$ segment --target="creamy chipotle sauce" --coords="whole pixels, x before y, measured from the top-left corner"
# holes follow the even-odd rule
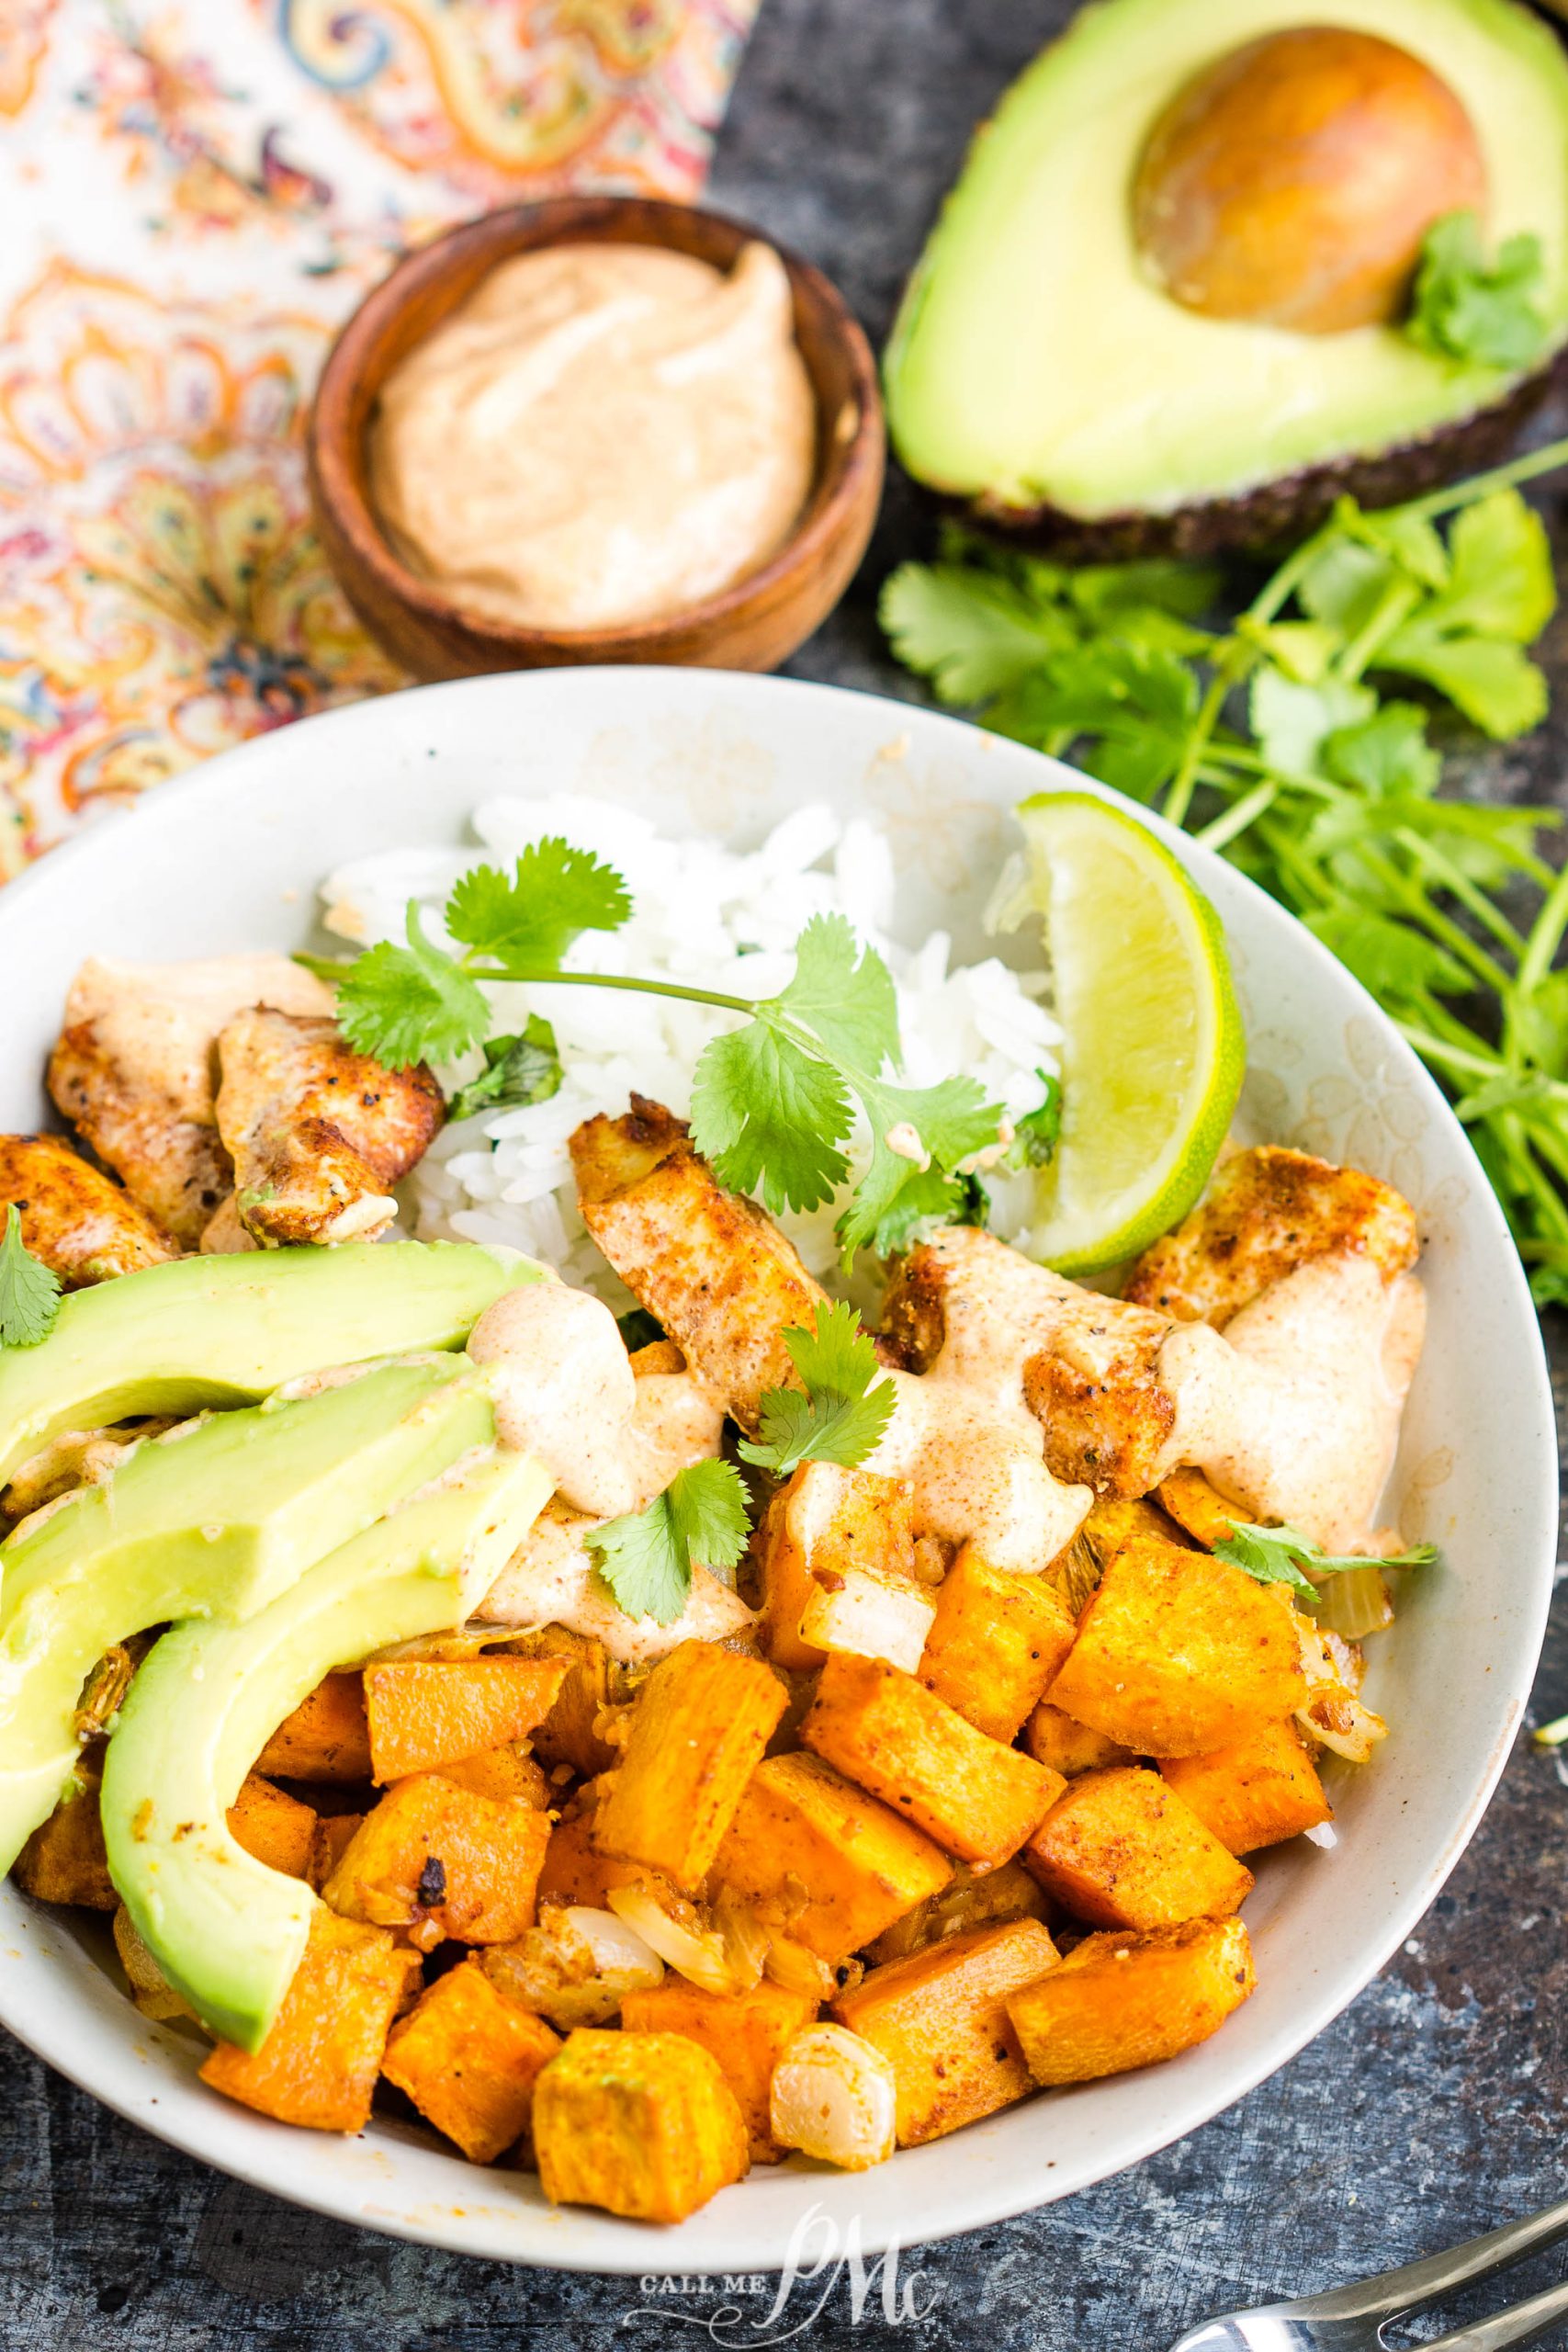
[[[793,334],[790,282],[776,253],[752,243],[728,276],[686,254],[645,245],[570,244],[523,254],[497,267],[451,319],[394,369],[383,390],[371,444],[371,491],[384,523],[411,565],[468,607],[514,626],[592,628],[668,616],[728,586],[776,551],[802,508],[813,478],[816,418],[813,391]]]

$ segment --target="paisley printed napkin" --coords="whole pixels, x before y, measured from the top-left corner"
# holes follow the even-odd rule
[[[0,0],[0,879],[90,815],[253,733],[400,682],[344,606],[309,526],[300,445],[310,390],[334,327],[399,253],[457,220],[502,202],[591,187],[686,198],[697,191],[756,0]]]

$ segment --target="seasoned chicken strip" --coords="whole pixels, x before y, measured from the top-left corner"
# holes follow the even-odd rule
[[[225,1025],[217,1042],[220,1076],[216,1105],[219,1131],[235,1170],[235,1200],[242,1226],[265,1245],[326,1244],[377,1238],[397,1215],[389,1189],[413,1168],[441,1124],[446,1106],[438,1084],[423,1064],[397,1073],[344,1044],[333,1020],[257,1007],[240,1012]]]
[[[761,1394],[795,1381],[782,1333],[790,1327],[811,1329],[824,1295],[788,1241],[757,1205],[723,1186],[690,1145],[687,1126],[659,1104],[634,1094],[630,1114],[617,1120],[597,1115],[578,1128],[570,1140],[584,1224],[613,1268],[679,1346],[697,1374],[745,1429],[755,1433]]]
[[[1204,1200],[1176,1230],[1155,1242],[1137,1262],[1122,1292],[1125,1301],[1156,1309],[1179,1321],[1202,1320],[1220,1329],[1270,1286],[1314,1257],[1344,1251],[1363,1252],[1386,1280],[1410,1271],[1419,1252],[1414,1211],[1393,1188],[1363,1172],[1282,1148],[1262,1147],[1235,1154],[1217,1169]]]
[[[59,1136],[0,1135],[0,1224],[7,1204],[18,1209],[22,1239],[29,1253],[53,1270],[67,1289],[80,1288],[172,1259],[180,1253],[150,1216],[104,1172],[91,1165]]]
[[[231,1188],[231,1164],[217,1128],[215,1046],[220,1030],[243,1007],[262,1003],[297,1013],[328,1013],[333,1002],[331,989],[285,956],[232,956],[171,965],[141,965],[91,958],[77,971],[67,998],[64,1030],[51,1059],[48,1083],[54,1102],[140,1203],[183,1248],[196,1249],[205,1227]]]

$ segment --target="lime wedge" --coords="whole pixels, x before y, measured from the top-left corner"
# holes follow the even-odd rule
[[[1134,1256],[1183,1216],[1200,1197],[1227,1130],[1245,1069],[1245,1038],[1219,918],[1171,854],[1145,827],[1087,793],[1032,796],[1017,811],[1027,840],[1023,880],[995,920],[1011,929],[1031,910],[1043,916],[1063,1046],[1061,1131],[1055,1160],[1040,1173],[1038,1212],[1024,1243],[1031,1254],[1069,1277],[1096,1272]]]

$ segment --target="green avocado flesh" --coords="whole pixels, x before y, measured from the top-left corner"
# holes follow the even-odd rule
[[[1518,379],[1427,354],[1395,325],[1314,334],[1199,315],[1171,300],[1142,268],[1131,232],[1130,187],[1142,147],[1156,118],[1195,73],[1233,48],[1283,28],[1326,21],[1381,36],[1420,57],[1462,98],[1483,147],[1490,192],[1485,228],[1492,243],[1532,232],[1543,249],[1547,356],[1568,341],[1568,59],[1551,31],[1513,0],[1341,0],[1325,11],[1292,0],[1100,0],[1032,63],[979,135],[908,289],[885,362],[888,418],[897,456],[919,481],[1003,513],[1047,507],[1085,522],[1229,499],[1305,469],[1377,455],[1436,434],[1501,401]]]
[[[61,1430],[102,1426],[134,1414],[186,1415],[207,1408],[252,1404],[280,1385],[312,1371],[412,1351],[460,1348],[480,1315],[504,1291],[545,1276],[539,1265],[468,1245],[401,1242],[189,1258],[143,1270],[66,1296],[51,1336],[38,1348],[0,1350],[0,1482]]]
[[[527,1454],[491,1453],[439,1491],[412,1500],[322,1560],[258,1614],[241,1624],[192,1622],[166,1633],[140,1667],[107,1747],[100,1810],[112,1879],[159,1966],[212,2032],[252,2052],[265,2041],[303,1951],[317,1898],[303,1883],[265,1867],[234,1840],[225,1815],[270,1732],[328,1672],[387,1645],[457,1624],[492,1582],[550,1494],[551,1476]]]
[[[483,1375],[464,1358],[438,1355],[369,1370],[307,1398],[217,1415],[141,1444],[105,1484],[80,1488],[20,1527],[0,1549],[0,1872],[9,1869],[27,1836],[48,1815],[69,1781],[78,1750],[73,1720],[85,1675],[110,1645],[154,1623],[200,1614],[242,1621],[264,1608],[307,1569],[471,1450],[494,1442],[493,1413]]]

